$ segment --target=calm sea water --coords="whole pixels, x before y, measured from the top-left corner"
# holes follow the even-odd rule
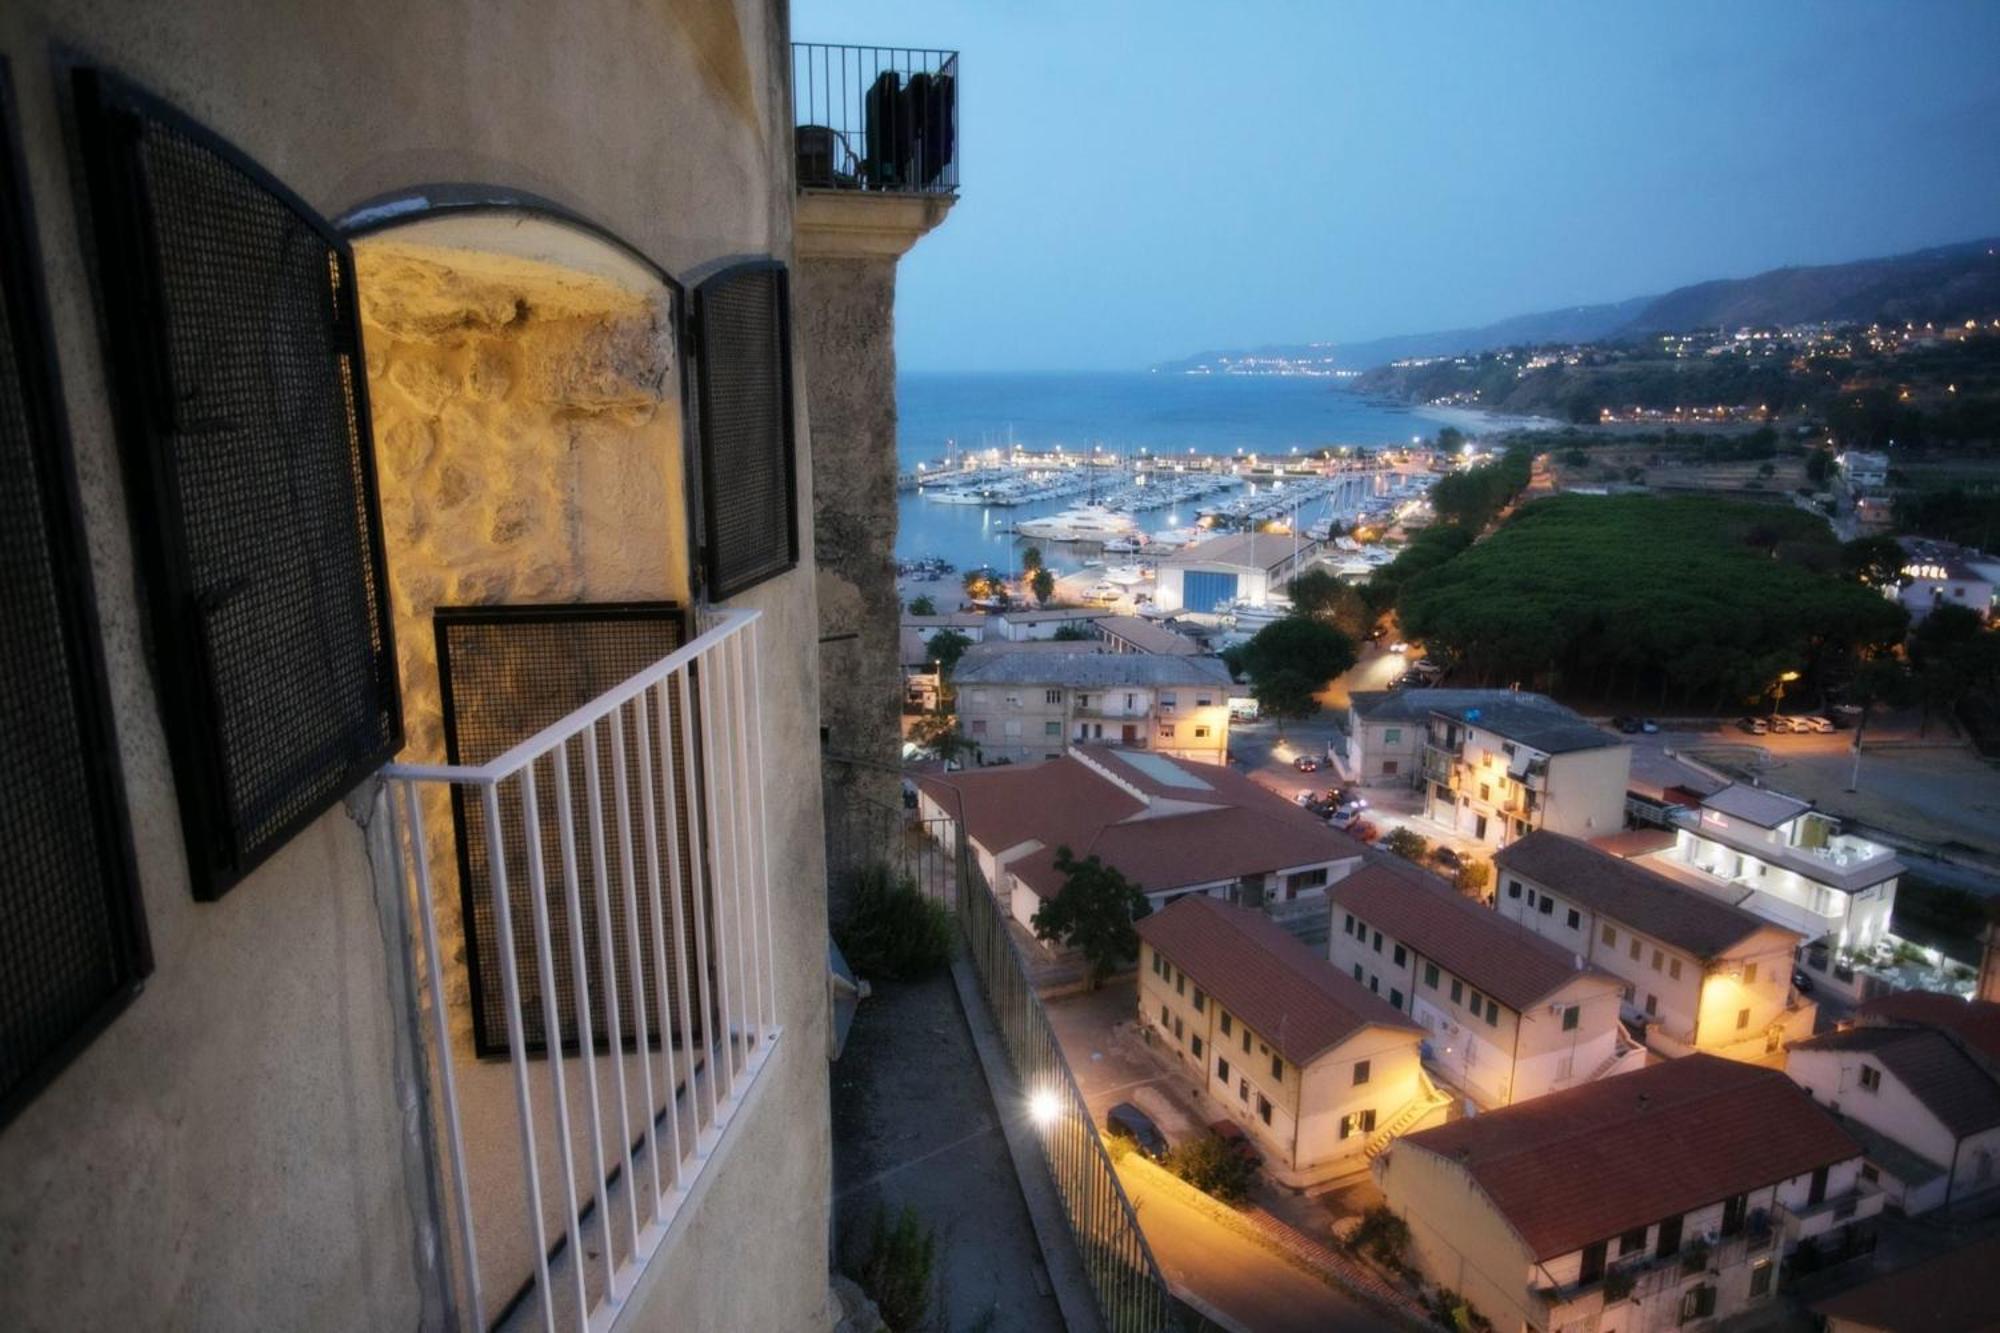
[[[1323,380],[1292,378],[1206,377],[1142,373],[1038,374],[913,374],[899,376],[899,456],[904,468],[945,455],[952,446],[970,450],[1014,441],[1029,447],[1103,447],[1114,453],[1279,453],[1333,446],[1382,446],[1433,434],[1442,422],[1421,410],[1371,402]],[[937,505],[911,493],[903,496],[896,554],[903,559],[939,555],[964,569],[984,564],[1011,569],[1021,543],[996,528],[1084,503],[1085,496],[1004,508]],[[1193,523],[1194,512],[1156,511],[1136,515],[1142,529],[1149,531]],[[1057,569],[1075,568],[1083,554],[1044,544],[1045,554]]]

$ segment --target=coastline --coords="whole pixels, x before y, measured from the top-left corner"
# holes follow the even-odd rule
[[[1461,406],[1444,406],[1406,402],[1383,394],[1341,389],[1359,399],[1382,407],[1404,410],[1459,429],[1469,435],[1478,436],[1512,430],[1538,430],[1561,429],[1567,424],[1554,418],[1497,412],[1489,409]]]

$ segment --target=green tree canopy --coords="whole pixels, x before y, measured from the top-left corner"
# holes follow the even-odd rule
[[[1291,615],[1268,625],[1242,647],[1241,662],[1261,711],[1279,721],[1308,717],[1319,709],[1316,693],[1356,662],[1354,642],[1337,629],[1312,619]]]
[[[1048,568],[1038,565],[1034,569],[1030,578],[1030,587],[1039,604],[1046,606],[1053,597],[1056,589],[1056,578]]]
[[[1021,552],[1020,559],[1021,569],[1031,574],[1044,568],[1044,558],[1039,546],[1028,546]]]
[[[1846,542],[1840,549],[1840,567],[1847,577],[1879,589],[1897,586],[1906,558],[1904,551],[1895,538],[1886,536],[1869,536]]]
[[[936,606],[934,601],[929,595],[922,595],[912,600],[908,606],[908,613],[914,616],[932,616],[937,614]]]
[[[1151,911],[1143,892],[1114,868],[1103,864],[1095,854],[1078,861],[1067,846],[1058,846],[1054,865],[1067,878],[1055,897],[1044,900],[1031,919],[1037,938],[1079,949],[1089,965],[1090,984],[1094,989],[1126,961],[1137,956],[1139,940],[1133,922]]]
[[[926,648],[929,658],[937,664],[941,676],[949,679],[966,650],[973,644],[971,638],[955,630],[946,628],[937,632],[929,639]]]

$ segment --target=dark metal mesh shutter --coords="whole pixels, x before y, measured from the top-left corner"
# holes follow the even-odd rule
[[[165,512],[140,517],[159,543],[161,608],[155,625],[174,667],[167,706],[180,711],[177,764],[199,810],[189,834],[199,893],[224,889],[332,804],[400,746],[400,720],[351,270],[347,250],[322,220],[232,150],[148,100],[111,85],[96,85],[104,95],[89,146],[106,184],[96,218],[111,274],[139,306],[112,310],[144,379],[143,434],[129,451]]]
[[[711,596],[725,598],[794,567],[798,557],[796,472],[790,375],[789,311],[785,270],[776,264],[761,263],[736,267],[713,277],[697,290],[695,305],[702,481],[705,496],[704,533]]]
[[[0,845],[6,850],[0,871],[0,1122],[11,1116],[78,1040],[131,992],[147,963],[85,570],[88,566],[76,517],[31,251],[31,225],[15,168],[11,91],[0,66],[0,250]]]
[[[685,615],[679,608],[663,603],[438,609],[435,619],[449,761],[473,766],[487,762],[672,653],[686,640]],[[649,1037],[660,1039],[659,983],[654,971],[640,763],[650,764],[661,880],[670,874],[668,838],[677,839],[683,886],[682,932],[691,938],[695,917],[685,888],[693,862],[689,823],[695,799],[685,784],[698,744],[670,690],[668,733],[680,761],[673,786],[656,756],[658,723],[648,699],[650,735],[641,739],[629,708],[622,720],[630,827],[621,830],[616,815],[611,722],[594,729],[621,1030],[628,1048],[636,1033],[622,866],[628,838],[634,868]],[[454,789],[454,809],[476,1048],[480,1055],[504,1055],[508,1048],[498,917],[494,902],[491,848],[494,835],[478,791]],[[523,784],[510,779],[499,788],[500,846],[505,859],[524,1035],[531,1050],[547,1048],[534,929]],[[536,766],[537,799],[562,1045],[578,1045],[577,988],[562,860],[554,759]],[[583,742],[572,742],[567,760],[594,1042],[609,1046],[607,996],[603,982],[599,908]],[[670,915],[662,930],[670,976],[692,943],[675,943]],[[668,1012],[677,1032],[686,1023],[670,987]]]

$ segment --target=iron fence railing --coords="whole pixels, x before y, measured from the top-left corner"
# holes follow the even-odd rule
[[[797,183],[800,188],[934,194],[956,192],[960,180],[957,124],[959,60],[957,51],[794,42],[792,50]]]
[[[1106,1327],[1112,1333],[1158,1333],[1206,1326],[1176,1300],[1142,1233],[1134,1207],[1125,1192],[1007,926],[1007,920],[953,819],[931,818],[851,799],[830,804],[827,812],[829,871],[836,876],[855,874],[872,866],[885,867],[951,908],[989,1012],[999,1032],[1019,1087],[1025,1092],[1042,1152]]]

